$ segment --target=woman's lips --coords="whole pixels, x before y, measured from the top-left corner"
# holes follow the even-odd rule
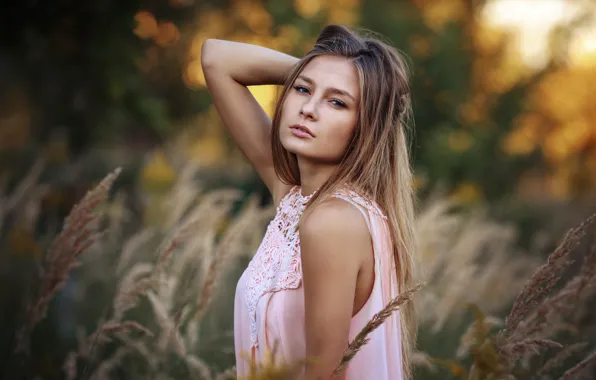
[[[314,136],[312,132],[305,126],[300,124],[297,124],[290,126],[291,133],[298,137],[307,138],[313,138]]]

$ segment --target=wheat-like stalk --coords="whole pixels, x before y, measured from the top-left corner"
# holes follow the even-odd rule
[[[98,186],[86,193],[82,200],[75,205],[65,220],[62,231],[53,242],[43,265],[40,277],[41,282],[37,298],[30,303],[27,309],[26,320],[17,337],[16,352],[27,351],[29,336],[34,326],[46,316],[48,306],[50,301],[64,285],[71,270],[78,265],[77,259],[83,253],[98,239],[95,222],[97,218],[93,213],[96,208],[108,198],[109,191],[122,169],[118,168],[103,179]]]
[[[578,343],[567,346],[554,356],[544,363],[544,365],[538,370],[537,375],[538,376],[546,375],[550,371],[558,367],[564,363],[564,361],[570,357],[577,352],[582,351],[587,345],[587,343]]]
[[[68,353],[62,367],[68,379],[76,378],[77,369],[77,362],[79,358],[87,360],[87,365],[85,368],[85,374],[89,368],[89,364],[93,359],[93,350],[97,350],[100,346],[111,341],[110,335],[116,336],[122,341],[130,335],[132,331],[140,332],[145,336],[153,337],[153,333],[144,326],[136,321],[117,321],[113,320],[105,322],[104,319],[101,319],[96,330],[88,336],[85,336],[85,332],[81,329],[78,334],[78,351]],[[106,367],[103,362],[92,377],[103,379],[105,374],[111,370],[115,364],[119,363],[120,357],[115,355],[110,363]],[[119,355],[127,354],[132,352],[132,345],[126,345],[126,350]]]
[[[562,272],[568,267],[569,263],[566,259],[572,250],[577,246],[584,235],[587,228],[593,221],[596,216],[596,214],[590,217],[579,226],[570,230],[565,236],[562,242],[548,258],[546,263],[537,270],[517,297],[509,314],[506,320],[506,327],[505,332],[510,335],[514,334],[517,327],[520,322],[543,298],[554,286],[557,283]]]
[[[75,380],[77,376],[77,353],[75,352],[71,352],[67,354],[66,358],[62,367],[62,369],[64,372],[67,380]]]
[[[559,290],[545,299],[540,305],[518,324],[515,334],[508,336],[510,342],[515,341],[521,337],[525,337],[538,336],[543,333],[548,329],[548,334],[553,335],[558,332],[567,331],[573,333],[577,332],[573,323],[566,322],[562,319],[569,317],[575,311],[577,320],[581,315],[578,311],[577,304],[583,305],[585,300],[596,288],[596,245],[594,245],[588,255],[584,259],[580,271]]]
[[[149,348],[146,342],[138,339],[134,339],[123,333],[115,332],[114,335],[120,342],[134,351],[138,353],[141,357],[145,359],[146,363],[151,367],[149,368],[155,369],[157,360],[153,352]]]
[[[153,270],[153,265],[146,263],[138,263],[132,267],[120,282],[118,290],[114,298],[113,306],[114,320],[118,321],[121,319],[125,312],[137,306],[140,296],[146,293],[147,290],[150,289],[153,283],[149,277]]]
[[[182,337],[178,328],[178,324],[176,320],[170,316],[166,306],[162,302],[153,292],[148,292],[147,296],[149,300],[157,322],[161,330],[161,334],[157,344],[158,351],[164,353],[167,348],[172,347],[176,353],[182,357],[186,356],[187,350]]]
[[[578,295],[594,278],[594,268],[583,267],[579,274],[569,281],[553,295],[547,297],[560,278],[563,272],[569,265],[568,257],[584,235],[588,226],[594,221],[594,214],[577,227],[570,229],[560,244],[549,257],[546,263],[538,269],[528,282],[517,298],[507,318],[506,327],[497,336],[498,353],[511,367],[522,358],[527,363],[532,355],[537,354],[541,348],[563,348],[561,344],[552,340],[557,333],[568,330],[575,332],[575,327],[564,320],[566,316],[573,308],[574,301],[578,299]],[[589,266],[596,262],[590,255],[584,262],[584,266]]]
[[[113,355],[109,358],[101,362],[94,372],[90,375],[90,380],[109,380],[111,371],[121,364],[125,357],[131,354],[132,350],[128,347],[119,347]]]
[[[561,376],[560,380],[576,380],[582,378],[588,379],[588,377],[583,377],[583,375],[588,375],[584,373],[587,368],[596,364],[596,352],[594,352],[588,356],[583,360],[572,368],[568,370]]]
[[[559,245],[549,257],[546,263],[538,269],[528,282],[516,300],[507,319],[506,328],[499,333],[497,339],[497,345],[499,354],[508,364],[511,369],[521,358],[528,365],[530,357],[545,348],[563,348],[558,355],[548,362],[539,371],[544,373],[559,365],[572,353],[578,350],[579,345],[572,345],[565,349],[562,344],[551,339],[561,331],[576,332],[576,327],[564,320],[575,307],[575,304],[583,290],[590,288],[596,278],[596,254],[594,249],[585,260],[579,274],[574,277],[551,296],[545,297],[553,288],[569,264],[568,257],[574,248],[578,246],[588,227],[594,220],[596,215],[592,215],[577,227],[569,230]],[[578,373],[570,370],[572,374]],[[579,364],[585,365],[585,361]]]
[[[388,318],[405,303],[411,301],[414,294],[416,292],[424,286],[424,284],[419,284],[403,292],[392,300],[380,311],[373,316],[356,336],[349,344],[335,370],[333,374],[336,375],[340,374],[348,363],[369,341],[368,335],[370,334],[384,323],[384,321]]]
[[[127,240],[122,249],[116,268],[116,273],[118,274],[122,272],[128,265],[134,254],[155,235],[155,231],[151,228],[145,228],[128,239]]]
[[[507,346],[501,347],[501,352],[506,354],[512,361],[516,361],[524,357],[529,353],[534,354],[539,354],[539,349],[556,348],[563,348],[563,345],[557,342],[547,339],[526,339]]]
[[[233,366],[216,375],[215,380],[226,380],[235,379],[237,371],[236,366]]]
[[[578,274],[550,295],[562,274],[569,267],[569,255],[579,244],[586,233],[587,227],[593,222],[596,215],[592,215],[576,228],[570,229],[558,246],[549,257],[546,263],[538,268],[516,298],[504,328],[495,337],[489,334],[490,327],[483,312],[475,305],[476,319],[468,329],[462,338],[458,358],[470,351],[473,362],[469,372],[459,370],[464,368],[457,363],[446,360],[430,359],[435,363],[468,380],[480,379],[495,380],[519,378],[524,371],[529,371],[533,363],[532,357],[545,349],[558,349],[559,353],[530,374],[543,376],[553,369],[561,366],[566,359],[584,347],[581,343],[567,346],[555,340],[560,332],[570,332],[574,335],[579,329],[567,320],[573,312],[577,312],[578,302],[583,302],[596,292],[596,245],[585,258]],[[569,380],[585,373],[585,369],[596,361],[596,357],[592,354],[568,371],[564,378]]]
[[[109,322],[102,325],[101,328],[102,333],[114,333],[116,332],[130,334],[131,331],[135,331],[140,332],[147,336],[152,337],[154,334],[144,326],[139,323],[135,321],[125,321],[123,322]]]
[[[206,279],[203,282],[200,294],[197,303],[196,317],[199,321],[204,317],[212,301],[215,289],[222,276],[223,270],[227,264],[232,262],[230,259],[234,257],[234,252],[238,252],[242,247],[241,243],[245,240],[247,233],[253,229],[256,223],[260,221],[264,215],[268,215],[268,209],[264,212],[259,212],[257,199],[252,197],[247,202],[243,212],[232,223],[223,236],[208,267]]]
[[[28,197],[38,180],[44,168],[45,164],[43,159],[38,159],[25,176],[17,185],[16,187],[8,197],[3,196],[0,193],[0,231],[2,230],[4,219],[9,213],[19,207],[20,204]],[[2,186],[2,190],[4,190],[4,186]]]
[[[184,357],[186,363],[188,368],[194,377],[202,379],[212,379],[212,373],[207,363],[206,363],[201,359],[194,355],[191,354]]]
[[[423,367],[427,369],[432,372],[435,372],[437,369],[430,356],[424,352],[420,351],[416,351],[412,353],[412,357],[411,357],[413,365],[417,367]]]
[[[421,325],[430,327],[433,333],[439,332],[446,324],[456,324],[463,314],[466,304],[475,304],[490,315],[499,312],[515,298],[533,268],[538,266],[537,260],[515,248],[517,233],[513,226],[492,221],[484,210],[480,210],[466,214],[452,211],[457,204],[443,199],[429,200],[418,213],[415,224],[418,244],[416,251],[420,258],[423,275],[427,282],[425,289],[416,299],[417,309],[426,311],[419,316]],[[473,287],[474,293],[468,290]]]

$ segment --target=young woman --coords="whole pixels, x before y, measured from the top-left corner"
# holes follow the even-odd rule
[[[235,304],[235,344],[238,376],[248,374],[251,360],[261,362],[277,343],[277,359],[289,364],[308,358],[316,359],[304,368],[304,379],[330,379],[348,344],[374,314],[380,311],[400,290],[412,287],[414,270],[413,193],[405,121],[410,109],[408,76],[404,60],[395,49],[376,39],[361,36],[347,27],[331,25],[323,29],[313,49],[301,59],[259,46],[209,39],[202,47],[202,63],[207,85],[224,125],[271,192],[277,211],[256,254],[237,284]],[[370,340],[337,379],[410,379],[410,355],[416,332],[413,306],[410,302],[370,335]],[[273,119],[269,118],[245,86],[280,83],[284,85]]]

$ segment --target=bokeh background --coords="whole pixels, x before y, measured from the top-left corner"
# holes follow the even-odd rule
[[[79,363],[77,379],[86,377],[124,378],[158,372],[162,378],[207,378],[206,371],[219,371],[233,365],[232,308],[235,283],[259,243],[271,211],[268,191],[225,133],[207,92],[200,64],[201,44],[210,37],[257,44],[298,56],[308,51],[324,24],[341,22],[380,33],[411,58],[415,122],[412,151],[419,200],[421,251],[433,281],[423,300],[420,346],[429,356],[456,361],[462,333],[471,320],[461,303],[474,302],[499,323],[526,279],[567,230],[596,209],[596,3],[586,0],[148,0],[76,2],[64,0],[45,2],[25,0],[0,6],[0,277],[0,369],[8,368],[24,299],[32,294],[44,256],[72,206],[115,167],[122,168],[99,224],[107,230],[98,243],[80,257],[82,265],[72,271],[68,282],[51,304],[48,315],[33,332],[28,374],[44,380],[67,378],[63,365],[68,353],[80,347],[83,328],[89,334],[108,313],[125,273],[150,271],[162,241],[195,210],[202,216],[202,225],[193,230],[182,254],[175,253],[169,279],[189,278],[140,300],[138,308],[127,310],[131,319],[142,321],[157,335],[176,304],[199,298],[217,249],[228,238],[236,237],[209,302],[209,311],[183,332],[186,349],[170,352],[162,341],[155,370],[137,351],[125,363],[98,375],[94,371],[117,351],[115,338],[89,364]],[[445,369],[420,368],[415,379],[457,379],[459,368],[454,365]],[[257,86],[250,89],[271,116],[278,90],[275,86]],[[196,291],[188,299],[174,300],[177,288]],[[197,272],[183,272],[196,261]]]

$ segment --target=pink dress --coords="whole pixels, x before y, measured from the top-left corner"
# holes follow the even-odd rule
[[[251,360],[261,363],[267,352],[271,352],[274,342],[278,344],[276,357],[278,362],[293,363],[306,358],[304,302],[300,254],[300,242],[296,224],[310,196],[303,196],[299,186],[295,186],[281,201],[275,217],[269,225],[261,245],[237,284],[235,299],[234,324],[237,376],[247,376]],[[372,238],[375,264],[375,277],[373,289],[368,300],[359,312],[352,317],[349,336],[351,342],[369,320],[397,295],[396,271],[393,263],[391,245],[386,218],[376,203],[350,190],[342,190],[333,195],[338,198],[345,200],[360,210],[366,221]],[[373,379],[378,380],[403,379],[402,371],[399,314],[399,310],[371,334],[369,342],[358,352],[345,369],[345,378],[349,380]]]

